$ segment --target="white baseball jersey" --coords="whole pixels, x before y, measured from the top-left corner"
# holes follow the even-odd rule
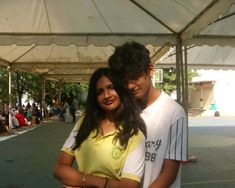
[[[187,137],[188,133],[187,124],[187,119],[183,108],[166,94],[162,92],[158,99],[152,104],[145,109],[143,111],[141,115],[145,122],[147,127],[146,155],[145,158],[146,162],[144,179],[143,186],[145,188],[147,188],[159,175],[163,165],[164,159],[169,159],[173,160],[186,161],[188,156],[187,155]],[[180,188],[181,170],[179,170],[177,177],[175,181],[171,186],[171,188]]]

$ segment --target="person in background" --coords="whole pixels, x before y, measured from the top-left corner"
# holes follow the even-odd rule
[[[26,116],[28,121],[32,121],[32,119],[33,107],[34,106],[30,105],[29,101],[26,107],[27,111],[27,116]]]
[[[70,111],[69,104],[66,100],[64,104],[65,114],[64,112],[65,123],[72,123],[73,122],[73,118]]]
[[[135,188],[140,187],[140,183],[143,173],[144,168],[145,142],[145,136],[146,131],[144,122],[140,116],[140,108],[131,96],[122,86],[113,82],[113,79],[109,68],[100,68],[93,73],[90,81],[85,113],[78,121],[64,145],[54,168],[54,176],[60,180],[67,187],[91,187],[110,188],[114,187],[127,188]],[[72,165],[75,158],[77,162],[78,169],[74,169]]]
[[[15,129],[20,127],[18,119],[16,117],[16,113],[17,113],[15,108],[14,107],[11,111],[12,125],[11,129],[12,128]]]
[[[65,121],[65,119],[64,115],[65,111],[63,103],[61,102],[59,106],[59,120],[61,121]]]
[[[1,115],[1,117],[3,125],[5,125],[6,129],[9,130],[10,129],[9,124],[9,111],[3,111]]]
[[[187,119],[183,108],[166,94],[153,86],[151,78],[154,73],[154,66],[151,61],[149,50],[142,44],[135,42],[128,42],[116,48],[113,54],[109,59],[109,65],[114,73],[116,80],[124,84],[126,88],[130,91],[142,107],[142,111],[141,115],[146,124],[147,130],[146,153],[145,158],[146,162],[144,179],[143,184],[143,188],[180,188],[181,176],[180,178],[181,170],[181,161],[187,161]]]
[[[19,123],[20,128],[21,127],[24,126],[27,126],[26,118],[24,116],[24,111],[22,107],[20,106],[18,106],[18,111],[15,115],[15,116],[17,119]]]
[[[4,122],[4,116],[3,118],[2,113],[0,110],[0,133],[7,133],[8,130]]]
[[[73,124],[76,120],[76,110],[74,105],[72,101],[69,105],[69,108],[70,114],[72,117],[72,122]]]

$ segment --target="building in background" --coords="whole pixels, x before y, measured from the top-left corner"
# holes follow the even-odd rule
[[[205,111],[201,115],[210,116],[216,115],[215,112],[218,111],[220,116],[235,116],[235,102],[234,98],[235,94],[235,70],[205,70],[201,69],[196,71],[201,75],[193,78],[192,82],[196,86],[196,91],[189,93],[188,98],[190,108],[200,108]]]
[[[192,78],[192,82],[197,89],[193,92],[188,93],[189,109],[197,109],[201,110],[202,114],[200,115],[210,116],[214,115],[217,110],[220,116],[235,116],[235,102],[234,98],[235,94],[235,48],[230,46],[194,46],[188,47],[187,54],[187,60],[188,68],[194,69],[198,72],[200,76]],[[172,48],[157,62],[156,67],[160,68],[164,68],[175,67],[176,62],[176,58],[175,54],[176,52],[175,48]]]

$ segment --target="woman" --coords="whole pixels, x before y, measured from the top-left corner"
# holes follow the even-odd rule
[[[145,150],[145,139],[146,131],[144,121],[139,117],[140,109],[136,104],[130,94],[120,85],[114,82],[109,68],[100,68],[94,72],[90,80],[86,108],[84,117],[80,118],[63,147],[54,169],[54,175],[64,184],[71,187],[110,187],[135,188],[140,186],[140,181],[143,174]],[[71,167],[75,157],[78,165],[78,169]]]

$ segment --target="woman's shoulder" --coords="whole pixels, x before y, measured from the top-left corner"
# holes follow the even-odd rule
[[[84,119],[84,115],[82,115],[82,117],[81,115],[75,125],[75,127],[79,130]]]
[[[142,148],[140,149],[145,149],[145,143],[146,139],[143,133],[139,130],[138,133],[134,134],[130,139],[128,143],[128,149],[129,151],[133,151],[139,148],[139,149]]]
[[[137,130],[139,131],[135,134],[133,134],[131,138],[130,138],[132,143],[139,144],[142,142],[145,142],[146,139],[144,135],[140,129]]]

